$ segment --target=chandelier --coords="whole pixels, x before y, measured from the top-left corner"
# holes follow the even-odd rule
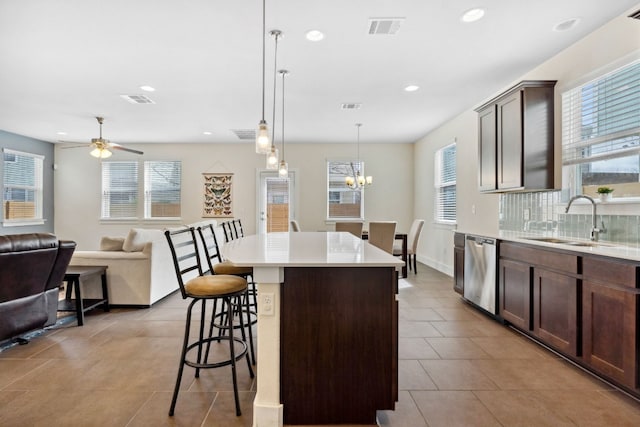
[[[352,175],[345,177],[345,183],[349,188],[353,189],[364,188],[372,184],[373,180],[373,176],[364,176],[360,174],[360,169],[362,165],[360,161],[360,156],[359,152],[360,146],[360,127],[363,125],[360,123],[356,123],[357,131],[357,169],[353,162],[350,163]]]

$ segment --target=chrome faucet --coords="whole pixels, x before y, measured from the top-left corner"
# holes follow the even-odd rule
[[[583,198],[588,200],[592,205],[592,228],[590,234],[590,241],[598,241],[600,234],[606,233],[606,229],[602,221],[602,227],[598,229],[597,220],[597,206],[595,201],[592,197],[584,195],[576,195],[570,199],[568,203],[565,212],[567,214],[571,205],[576,199]]]

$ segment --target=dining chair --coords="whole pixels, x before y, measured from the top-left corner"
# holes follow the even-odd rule
[[[235,236],[233,230],[233,226],[231,221],[226,221],[221,223],[225,239],[225,243],[227,243],[235,239]]]
[[[235,219],[232,221],[233,229],[234,229],[236,238],[239,238],[244,237],[244,233],[240,219]]]
[[[394,221],[378,221],[376,222],[369,222],[368,239],[369,243],[391,254],[392,254],[396,227],[397,223]]]
[[[335,232],[349,232],[358,238],[362,238],[363,222],[361,221],[352,221],[348,222],[335,222]]]
[[[255,377],[247,351],[248,347],[244,340],[234,336],[233,319],[233,310],[247,290],[247,280],[241,277],[232,275],[204,275],[194,229],[190,227],[173,230],[166,230],[165,235],[169,245],[177,280],[183,299],[192,299],[188,306],[179,368],[169,412],[170,417],[174,415],[184,366],[195,368],[195,377],[199,378],[200,370],[227,366],[231,366],[232,379],[237,417],[241,415],[236,372],[236,362],[246,357],[250,377]],[[209,361],[209,353],[211,341],[220,343],[228,341],[229,351],[228,357],[221,354],[213,361]],[[190,342],[189,337],[193,308],[196,303],[201,303],[201,308],[194,311],[197,317],[199,313],[199,335],[195,341]],[[223,318],[227,323],[216,323],[216,308],[221,301],[228,312]],[[208,333],[205,337],[206,308],[207,302],[212,302],[212,312]],[[214,328],[227,330],[229,334],[214,336]],[[239,316],[242,330],[244,332],[243,316]],[[192,350],[197,350],[197,355],[188,356]]]
[[[291,231],[296,232],[300,232],[301,230],[298,222],[294,219],[295,220],[290,220],[290,225]]]
[[[417,247],[418,241],[424,224],[424,220],[417,219],[413,221],[413,222],[407,237],[407,263],[410,270],[412,269],[412,258],[413,260],[413,268],[414,274],[417,274],[417,263],[416,259]],[[402,246],[400,242],[396,241],[395,240],[393,248],[393,256],[402,256]]]

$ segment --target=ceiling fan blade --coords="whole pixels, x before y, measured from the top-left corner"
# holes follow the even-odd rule
[[[129,152],[141,155],[145,154],[141,151],[129,148],[123,147],[122,145],[115,143],[110,143],[111,148],[118,150],[126,151]]]
[[[60,148],[64,149],[75,148],[80,148],[84,147],[85,148],[89,146],[87,143],[85,143],[74,141],[70,141],[58,140],[57,143],[60,143]]]

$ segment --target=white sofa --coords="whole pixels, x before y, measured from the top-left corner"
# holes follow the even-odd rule
[[[156,302],[179,289],[169,247],[163,229],[154,229],[132,228],[126,237],[102,237],[100,250],[94,251],[75,251],[69,265],[107,265],[107,279],[110,305],[124,306],[148,307]],[[83,298],[100,298],[101,290],[97,277],[95,283],[89,281],[83,284]],[[216,226],[216,220],[187,225],[196,227],[212,223]]]

